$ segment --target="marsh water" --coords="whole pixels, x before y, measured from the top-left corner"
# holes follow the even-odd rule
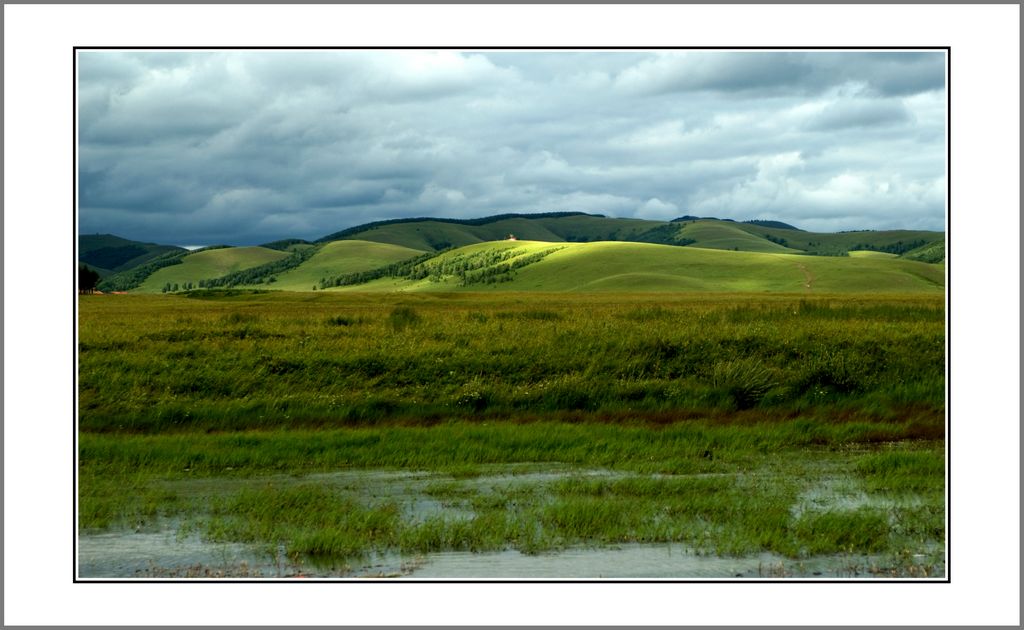
[[[871,569],[880,565],[877,557],[848,555],[822,556],[793,560],[769,552],[745,557],[722,557],[699,554],[679,544],[630,544],[598,548],[575,548],[557,552],[527,555],[514,550],[494,552],[445,552],[405,557],[394,554],[370,554],[363,563],[338,565],[294,565],[281,554],[276,557],[255,552],[244,545],[202,542],[196,535],[179,540],[173,532],[153,533],[120,532],[80,537],[79,546],[80,578],[394,578],[457,579],[626,579],[807,578],[820,579],[889,577]]]
[[[210,541],[179,518],[165,517],[140,527],[80,532],[78,539],[78,575],[80,579],[274,578],[510,579],[738,579],[783,578],[831,579],[909,577],[891,573],[885,557],[851,553],[791,558],[768,552],[735,557],[703,553],[679,543],[640,544],[636,543],[575,547],[529,554],[513,549],[482,552],[443,552],[408,554],[371,552],[359,559],[309,562],[287,557],[283,544],[275,549],[238,543]],[[599,469],[582,471],[565,467],[504,466],[500,472],[465,476],[397,471],[352,471],[296,476],[260,477],[259,483],[315,483],[335,487],[358,496],[363,502],[396,501],[402,506],[404,518],[416,521],[439,515],[449,518],[473,518],[473,511],[460,502],[437,497],[437,484],[453,485],[465,492],[486,493],[574,478],[619,478],[633,474]],[[794,513],[824,506],[854,509],[864,505],[879,505],[880,499],[863,493],[840,478],[826,478],[802,494],[793,509]],[[252,477],[181,479],[168,483],[181,493],[204,497],[234,491],[254,483]],[[924,573],[910,577],[943,578],[946,572],[943,546],[934,541],[906,559],[911,566],[927,567]]]

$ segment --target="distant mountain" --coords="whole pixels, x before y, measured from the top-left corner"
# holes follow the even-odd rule
[[[798,228],[789,224],[780,221],[770,220],[750,220],[742,222],[745,223],[759,226],[793,230],[798,231],[803,231]]]
[[[506,239],[511,235],[521,240],[562,242],[627,241],[743,251],[845,256],[849,251],[868,250],[900,254],[923,245],[944,240],[944,232],[894,230],[835,233],[806,232],[785,222],[765,220],[736,221],[729,219],[705,218],[687,215],[668,221],[616,218],[576,212],[558,212],[535,214],[506,214],[474,219],[417,218],[375,222],[353,227],[321,238],[319,242],[353,239],[381,242],[424,251],[435,251],[483,242]]]
[[[180,247],[135,241],[108,234],[79,235],[78,244],[79,261],[100,272],[102,276],[136,267],[168,253],[186,251]]]
[[[389,243],[418,250],[435,251],[482,242],[506,239],[511,235],[519,239],[556,242],[631,241],[640,235],[665,223],[660,221],[612,218],[579,212],[553,212],[532,214],[504,214],[473,219],[419,218],[375,222],[346,229],[317,240],[324,242],[345,239],[355,239]]]
[[[770,220],[762,220],[757,219],[742,221],[742,223],[774,228],[803,231],[794,226],[780,221]],[[724,222],[737,223],[732,219],[721,219],[714,217],[700,217],[689,215],[685,215],[671,220],[671,222],[682,222],[703,220],[724,221]]]

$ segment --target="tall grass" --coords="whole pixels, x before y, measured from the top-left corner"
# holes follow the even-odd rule
[[[928,414],[941,418],[944,407],[945,317],[940,299],[837,298],[817,301],[776,297],[753,299],[660,297],[656,303],[637,296],[608,297],[533,295],[525,306],[518,296],[412,296],[391,297],[259,294],[195,300],[174,296],[81,299],[79,334],[80,426],[87,431],[239,430],[244,428],[347,426],[385,422],[430,422],[444,418],[544,417],[555,420],[581,412],[597,418],[667,414],[714,416],[748,410],[781,417],[816,409],[875,418]]]

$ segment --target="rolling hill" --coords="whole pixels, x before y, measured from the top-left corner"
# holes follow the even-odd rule
[[[745,222],[685,216],[669,221],[615,218],[581,213],[548,213],[528,215],[499,215],[469,220],[439,219],[403,219],[356,226],[321,238],[320,243],[343,239],[355,239],[382,242],[424,251],[466,246],[471,244],[505,239],[511,234],[522,240],[561,242],[625,241],[756,252],[801,253],[842,257],[850,251],[867,250],[899,254],[945,240],[943,232],[901,230],[828,233],[807,232],[778,221],[758,220]]]
[[[875,231],[870,230],[830,233],[820,233],[783,229],[743,223],[735,223],[736,227],[755,236],[778,243],[792,249],[818,255],[843,255],[851,251],[879,251],[898,255],[929,244],[946,241],[944,232],[926,231],[896,230]]]
[[[135,241],[108,234],[92,234],[90,235],[80,235],[78,239],[78,255],[79,261],[98,271],[103,277],[141,265],[167,253],[186,251],[180,247]]]
[[[702,220],[685,223],[679,230],[680,237],[694,241],[691,246],[703,248],[753,252],[802,253],[800,250],[792,249],[778,243],[745,230],[732,223],[714,220]]]
[[[573,212],[529,215],[508,214],[476,219],[401,219],[356,226],[311,242],[300,239],[284,239],[256,247],[213,247],[194,252],[168,246],[139,243],[107,235],[83,236],[83,261],[118,263],[116,270],[96,265],[107,272],[100,289],[151,292],[192,288],[259,287],[280,290],[461,290],[465,288],[560,291],[605,290],[778,291],[932,291],[944,288],[945,233],[900,230],[829,233],[806,232],[783,222],[763,220],[743,222],[686,216],[670,221],[623,219]]]
[[[374,269],[420,255],[422,251],[391,244],[358,240],[340,240],[324,244],[312,257],[300,266],[277,275],[272,288],[283,290],[302,291],[310,291],[322,278]]]
[[[215,278],[237,271],[253,267],[284,258],[288,256],[287,252],[260,247],[228,247],[201,251],[184,256],[180,263],[160,268],[147,277],[138,290],[144,292],[160,292],[167,283],[181,287],[190,282],[197,286],[200,280]]]
[[[581,213],[546,213],[530,215],[499,215],[471,220],[433,219],[411,219],[367,224],[323,237],[320,241],[325,242],[342,239],[356,239],[389,243],[423,251],[439,250],[482,242],[506,239],[511,234],[522,240],[585,242],[603,240],[631,240],[666,222],[632,219],[621,219]]]
[[[726,291],[811,293],[826,292],[943,292],[945,284],[944,266],[886,257],[825,257],[783,253],[726,251],[712,249],[623,242],[561,243],[518,241],[501,241],[476,244],[452,250],[417,265],[404,277],[383,277],[364,283],[334,288],[328,290],[365,291],[486,291],[497,290],[524,291]]]

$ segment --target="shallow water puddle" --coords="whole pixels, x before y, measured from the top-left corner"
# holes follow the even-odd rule
[[[178,540],[172,532],[154,533],[125,532],[84,536],[80,539],[79,572],[83,579],[108,577],[131,578],[385,578],[440,579],[745,579],[788,578],[832,579],[891,577],[882,558],[852,555],[821,556],[796,560],[770,553],[739,557],[723,557],[695,553],[683,545],[631,544],[605,548],[577,548],[551,553],[530,555],[511,550],[496,552],[445,552],[406,557],[395,554],[371,554],[362,562],[321,566],[291,564],[280,553],[276,559],[255,553],[244,545],[206,543],[193,536]],[[921,577],[944,577],[938,573]]]
[[[513,549],[488,552],[440,552],[415,555],[371,552],[362,558],[315,563],[288,559],[282,544],[277,550],[237,543],[216,543],[203,539],[196,528],[181,526],[190,519],[203,518],[201,513],[182,520],[169,518],[160,520],[147,529],[80,533],[78,544],[78,576],[83,579],[124,578],[300,578],[513,579],[689,579],[800,578],[823,579],[889,577],[944,577],[946,560],[939,543],[902,560],[897,571],[892,568],[893,559],[860,555],[832,555],[795,559],[769,553],[727,558],[698,552],[681,544],[626,544],[602,547],[574,547],[530,555]],[[315,484],[330,487],[362,504],[394,502],[401,506],[403,520],[415,523],[441,516],[447,519],[471,519],[475,514],[471,501],[493,497],[504,500],[516,491],[543,493],[548,484],[566,479],[612,479],[653,476],[599,469],[579,470],[565,465],[534,465],[482,467],[455,475],[424,472],[354,470],[306,475],[168,480],[165,485],[182,495],[192,497],[226,496],[259,485]],[[796,518],[805,510],[848,509],[880,503],[848,480],[825,476],[807,486],[791,509]]]
[[[625,579],[690,578],[792,578],[796,577],[829,578],[872,577],[868,570],[878,561],[866,556],[829,556],[795,560],[769,553],[740,557],[721,557],[696,553],[682,545],[652,545],[632,544],[609,548],[591,548],[573,549],[551,554],[525,555],[515,551],[492,553],[473,553],[455,552],[432,554],[422,566],[410,572],[411,578],[440,578],[587,579],[616,578]]]

